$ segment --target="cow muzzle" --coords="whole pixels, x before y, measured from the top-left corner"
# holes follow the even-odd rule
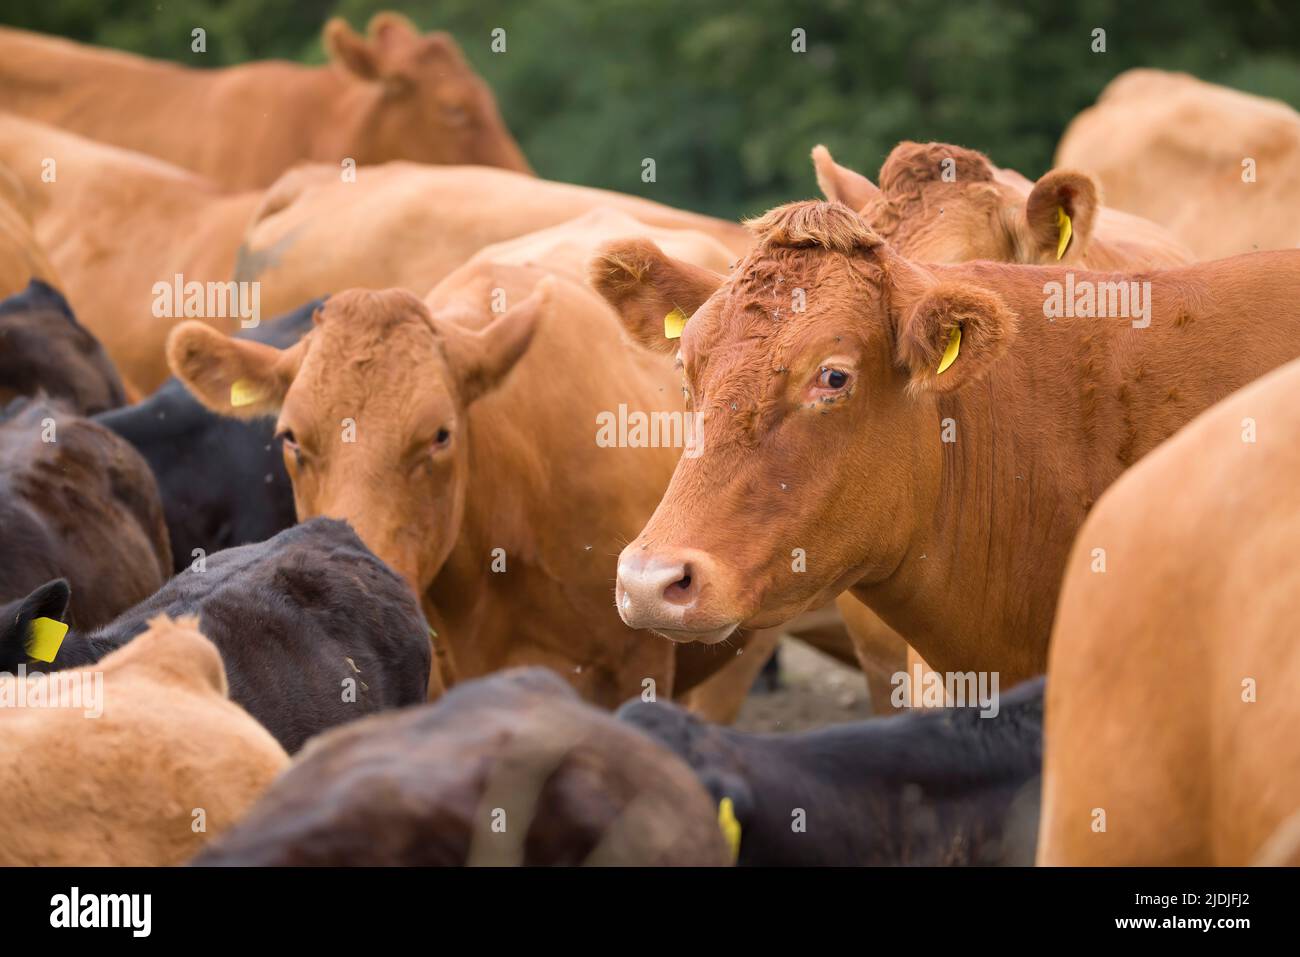
[[[631,628],[653,630],[675,641],[711,644],[724,640],[739,626],[740,619],[729,615],[718,603],[722,575],[716,563],[707,553],[692,549],[670,549],[651,552],[634,542],[625,549],[619,558],[615,599],[621,619]]]

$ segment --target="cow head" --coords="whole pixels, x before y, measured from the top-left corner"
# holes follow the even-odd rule
[[[1018,174],[994,167],[982,153],[948,144],[904,142],[895,147],[881,168],[879,189],[869,179],[836,163],[823,145],[814,148],[812,156],[819,185],[827,199],[840,202],[858,211],[877,233],[906,257],[928,262],[949,263],[983,260],[1037,264],[1079,261],[1085,253],[1097,214],[1099,189],[1092,176],[1065,169],[1051,171],[1032,184]]]
[[[936,397],[978,381],[1003,352],[1014,332],[1014,317],[994,292],[971,284],[946,282],[894,252],[859,215],[840,203],[806,202],[777,208],[751,224],[758,245],[724,280],[672,260],[644,241],[621,242],[605,248],[592,265],[592,282],[620,314],[632,337],[646,342],[663,336],[664,316],[676,307],[690,315],[679,341],[687,400],[704,424],[698,456],[681,458],[662,501],[641,534],[625,548],[619,559],[615,600],[626,623],[682,640],[721,641],[737,627],[772,627],[856,584],[885,580],[903,562],[914,530],[932,523],[941,469]]]
[[[78,322],[63,295],[42,280],[32,278],[26,290],[0,301],[0,406],[19,395],[44,394],[52,398],[66,400],[77,413],[91,415],[126,405],[126,394],[119,375],[101,345],[91,332]]]
[[[433,314],[419,299],[402,290],[352,290],[332,296],[316,314],[314,328],[295,345],[283,350],[249,340],[228,338],[199,322],[181,323],[168,338],[168,359],[177,377],[208,409],[241,418],[275,414],[300,521],[317,514],[347,520],[368,547],[406,579],[418,596],[426,590],[453,546],[463,513],[468,469],[467,408],[500,383],[527,349],[548,288],[545,280],[532,295],[477,332]]]
[[[369,107],[348,145],[359,165],[373,162],[372,157],[397,157],[437,164],[482,164],[528,172],[532,171],[502,120],[490,89],[467,63],[453,37],[442,32],[421,35],[411,22],[397,13],[383,12],[372,17],[365,37],[360,36],[341,18],[331,19],[324,28],[323,43],[332,61],[352,85],[364,91]]]

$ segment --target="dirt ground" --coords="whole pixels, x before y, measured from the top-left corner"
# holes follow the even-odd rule
[[[859,670],[850,668],[794,638],[785,637],[779,647],[781,688],[771,692],[751,691],[733,727],[749,731],[780,732],[799,731],[871,717],[870,701],[865,678]]]

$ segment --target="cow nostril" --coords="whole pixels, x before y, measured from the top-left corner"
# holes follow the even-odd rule
[[[681,577],[667,586],[664,591],[664,599],[674,604],[688,604],[694,597],[692,588],[693,582],[692,570],[686,566]]]

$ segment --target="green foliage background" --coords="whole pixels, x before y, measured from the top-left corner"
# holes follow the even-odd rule
[[[1035,178],[1050,166],[1055,145],[1068,122],[1117,74],[1138,64],[1183,70],[1216,82],[1300,104],[1300,9],[1295,0],[892,0],[729,0],[521,0],[511,3],[467,0],[0,0],[0,22],[207,67],[272,56],[321,63],[320,28],[329,15],[345,15],[359,30],[378,9],[399,9],[423,27],[449,30],[496,92],[506,120],[539,174],[549,178],[612,188],[727,217],[754,214],[776,203],[817,195],[807,153],[823,141],[842,163],[873,174],[891,147],[902,139],[949,141],[983,150],[997,162]],[[207,55],[190,53],[190,31],[200,25],[209,34]],[[646,185],[639,179],[642,157],[656,158],[658,182]],[[496,26],[507,30],[507,52],[490,52],[490,34]],[[791,30],[806,30],[807,53],[791,52]],[[1093,53],[1091,32],[1106,29],[1107,53]]]

